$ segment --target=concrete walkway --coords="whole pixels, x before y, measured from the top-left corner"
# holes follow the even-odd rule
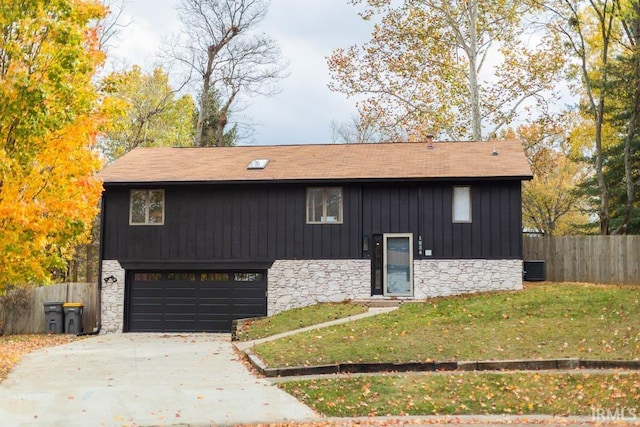
[[[367,312],[342,318],[335,320],[290,331],[260,339],[249,341],[239,342],[234,342],[234,344],[238,350],[243,351],[260,344],[300,333],[319,329],[335,325],[342,324],[361,319],[393,311],[397,309],[397,305],[392,307],[370,307]]]
[[[26,356],[0,386],[0,419],[3,426],[65,426],[200,425],[232,425],[244,423],[306,421],[320,419],[313,411],[266,380],[257,378],[248,371],[234,351],[228,334],[115,334],[93,337],[69,344],[36,351]]]

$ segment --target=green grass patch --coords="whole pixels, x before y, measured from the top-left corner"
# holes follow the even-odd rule
[[[257,346],[252,350],[270,367],[299,366],[346,362],[407,362],[412,361],[537,359],[577,357],[582,359],[635,360],[640,354],[640,287],[573,284],[528,285],[523,291],[475,295],[436,299],[423,303],[406,303],[396,311],[332,327],[299,334]]]
[[[591,416],[599,408],[613,410],[624,407],[629,417],[633,413],[640,414],[640,374],[593,374],[519,373],[511,374],[489,373],[442,374],[385,376],[363,376],[283,383],[279,386],[323,415],[340,417],[371,416],[498,414],[527,415],[535,414]]]
[[[366,312],[368,309],[365,305],[361,305],[346,303],[323,303],[301,308],[292,309],[275,315],[270,317],[247,321],[238,333],[238,337],[240,341],[248,341],[263,338],[285,332],[334,320]]]

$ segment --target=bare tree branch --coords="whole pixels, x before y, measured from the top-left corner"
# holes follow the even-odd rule
[[[282,61],[280,50],[276,42],[266,35],[255,33],[256,28],[266,15],[269,5],[268,0],[182,0],[178,9],[180,19],[184,25],[181,42],[172,46],[168,53],[175,60],[187,68],[191,76],[198,77],[200,89],[198,115],[194,140],[196,146],[218,145],[221,141],[205,140],[204,135],[221,136],[229,122],[229,117],[241,96],[245,95],[271,95],[277,92],[276,83],[286,76],[284,72],[288,64]],[[205,126],[217,126],[221,129],[205,132]],[[217,116],[217,120],[208,120],[212,116]],[[214,102],[213,93],[219,102]],[[219,111],[211,111],[215,107]]]

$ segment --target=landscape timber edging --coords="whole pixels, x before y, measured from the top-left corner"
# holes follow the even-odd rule
[[[481,361],[439,361],[396,363],[392,362],[372,363],[342,363],[312,366],[269,368],[250,350],[243,351],[253,367],[261,374],[267,377],[279,377],[350,373],[416,372],[463,371],[528,371],[551,370],[596,369],[617,369],[640,370],[640,360],[631,361],[615,360],[610,361],[596,360],[583,360],[575,358],[561,359],[527,360]]]

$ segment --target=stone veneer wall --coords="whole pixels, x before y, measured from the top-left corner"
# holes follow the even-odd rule
[[[268,272],[268,315],[273,315],[288,309],[306,306],[321,302],[339,302],[350,299],[371,298],[371,261],[367,259],[359,259],[357,260],[276,260]]]
[[[475,259],[471,260],[414,260],[414,298],[419,299],[434,297],[491,291],[506,290],[522,290],[522,260],[486,260]]]
[[[117,260],[102,260],[102,272],[101,283],[102,287],[101,294],[101,333],[119,333],[123,332],[124,314],[125,284],[125,271]],[[104,279],[111,276],[115,277],[118,281],[111,283],[105,283]]]
[[[321,302],[338,302],[351,299],[371,299],[371,260],[276,260],[269,271],[268,278],[268,315],[272,315],[288,309],[306,306]],[[414,260],[414,296],[397,299],[422,299],[434,297],[502,290],[522,290],[522,260],[488,260],[474,259],[472,260]]]
[[[288,309],[306,306],[321,302],[339,302],[351,299],[371,299],[371,261],[367,259],[357,260],[276,260],[268,271],[268,315],[272,315]],[[501,290],[522,290],[522,260],[414,260],[414,297],[401,299],[423,299],[433,297]],[[101,322],[102,326],[101,333],[122,333],[124,318],[125,271],[117,260],[103,260],[102,265]],[[118,280],[113,283],[105,283],[104,278],[113,276]]]

